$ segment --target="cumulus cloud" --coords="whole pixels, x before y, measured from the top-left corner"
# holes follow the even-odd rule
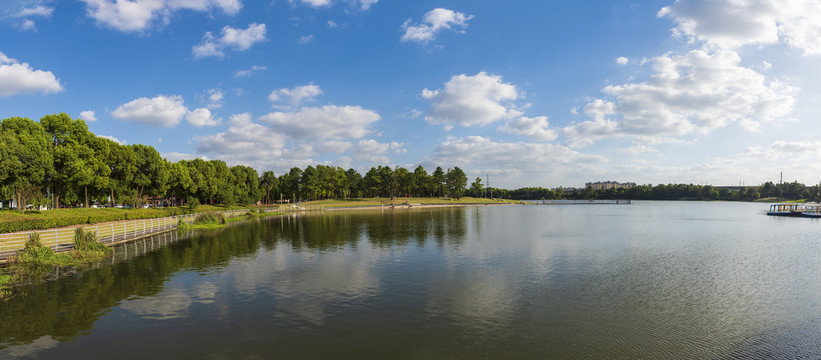
[[[318,145],[317,150],[321,153],[342,153],[348,150],[354,145],[349,142],[345,141],[338,141],[333,140],[327,141],[322,143]]]
[[[448,130],[456,125],[469,126],[483,126],[499,120],[513,118],[522,114],[513,107],[512,101],[519,98],[519,94],[515,86],[508,83],[503,83],[500,76],[489,75],[483,71],[475,75],[469,76],[464,74],[452,76],[450,80],[444,84],[444,88],[435,90],[423,89],[420,95],[421,98],[432,101],[431,109],[425,117],[426,121],[432,124],[444,124]]]
[[[275,107],[286,108],[290,106],[294,107],[299,105],[303,102],[310,102],[315,100],[315,98],[323,93],[320,87],[311,83],[307,85],[297,86],[291,89],[284,88],[273,90],[268,98],[270,101],[278,103],[285,103],[285,106],[279,105],[275,105]]]
[[[219,10],[228,15],[236,15],[242,7],[240,0],[135,0],[131,1],[117,0],[82,0],[86,5],[86,12],[88,16],[96,20],[98,24],[124,32],[141,32],[147,30],[157,23],[164,25],[168,24],[173,13],[180,10],[190,10],[202,12],[211,12],[215,10]]]
[[[58,80],[53,73],[49,71],[35,70],[27,63],[21,63],[14,59],[7,57],[4,53],[0,52],[0,96],[9,96],[24,93],[31,93],[35,92],[50,93],[61,92],[63,88]]]
[[[587,104],[583,111],[594,120],[573,124],[563,129],[561,133],[571,139],[569,144],[584,145],[604,137],[648,137],[679,136],[696,132],[706,133],[735,121],[747,130],[754,131],[764,122],[779,121],[791,112],[795,100],[793,96],[798,89],[778,80],[767,80],[765,76],[751,69],[739,65],[741,60],[736,52],[729,50],[694,50],[682,55],[666,54],[649,60],[656,72],[651,78],[643,82],[608,86],[601,91],[610,96],[609,100],[597,99]]]
[[[671,5],[663,8],[658,13],[658,17],[669,17],[677,23],[674,34],[706,42],[719,47],[731,48],[751,44],[773,44],[781,42],[803,51],[808,55],[821,53],[821,23],[817,22],[821,15],[821,4],[813,0],[795,0],[791,1],[763,0],[737,1],[729,0],[715,1],[693,0],[678,0]]]
[[[495,186],[522,186],[523,183],[532,185],[533,178],[544,178],[549,177],[557,179],[572,177],[577,173],[581,178],[589,176],[590,171],[599,169],[608,160],[602,156],[583,154],[564,145],[545,143],[507,142],[496,142],[487,137],[475,136],[470,136],[462,138],[449,138],[437,146],[434,151],[433,163],[444,166],[450,166],[455,163],[464,168],[471,168],[498,174],[505,173],[507,184],[495,184]]]
[[[132,122],[156,126],[171,127],[178,125],[181,121],[188,111],[183,102],[183,97],[176,95],[159,95],[153,98],[141,97],[120,106],[111,113],[114,118]]]
[[[264,125],[254,122],[249,113],[231,115],[228,130],[212,135],[194,137],[198,154],[213,154],[217,158],[236,163],[245,162],[263,161],[269,158],[277,158],[281,156],[286,140],[285,136]]]
[[[372,139],[363,139],[358,142],[353,151],[354,159],[365,161],[372,164],[386,164],[390,163],[390,158],[384,154],[392,150],[395,153],[402,153],[406,151],[403,143],[396,142],[386,143],[381,143]]]
[[[218,120],[213,118],[212,114],[208,108],[199,108],[192,111],[186,112],[186,118],[187,122],[193,125],[198,127],[207,126],[215,126],[219,124]]]
[[[255,44],[266,40],[265,36],[267,31],[265,24],[252,23],[245,29],[231,28],[229,25],[222,28],[220,37],[216,37],[210,32],[206,32],[200,44],[192,47],[192,52],[195,58],[199,59],[206,57],[224,57],[226,49],[232,49],[236,51],[245,51]]]
[[[549,124],[546,116],[542,116],[531,118],[523,116],[513,120],[508,121],[507,123],[497,128],[497,131],[525,136],[536,141],[546,141],[555,140],[558,136],[556,132],[549,128]]]
[[[616,59],[617,64],[621,65],[625,65],[628,64],[629,60],[628,58],[622,56],[617,58]]]
[[[238,78],[245,77],[251,77],[257,72],[262,71],[267,69],[267,67],[265,66],[254,65],[251,68],[237,71],[234,73],[234,77]]]
[[[403,31],[400,41],[414,41],[422,43],[427,43],[434,39],[439,32],[446,29],[458,28],[460,32],[465,33],[464,29],[468,26],[467,22],[473,18],[474,16],[442,8],[437,8],[430,11],[424,15],[422,22],[413,24],[411,19],[406,20],[401,27]]]
[[[371,131],[367,128],[373,123],[380,120],[380,115],[371,110],[364,109],[359,106],[345,106],[327,105],[320,107],[305,107],[295,112],[273,112],[258,118],[261,122],[270,126],[280,132],[296,139],[323,140],[340,140],[361,138]]]
[[[87,122],[96,122],[97,120],[96,116],[94,111],[86,110],[88,111],[83,111],[79,113],[79,118]]]

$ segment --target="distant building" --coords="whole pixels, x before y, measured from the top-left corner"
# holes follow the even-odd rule
[[[627,189],[636,186],[636,183],[632,182],[621,183],[614,181],[601,181],[597,182],[589,182],[585,184],[585,188],[591,187],[595,190],[617,189],[622,188]]]

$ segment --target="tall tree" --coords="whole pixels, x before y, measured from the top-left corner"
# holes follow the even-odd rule
[[[480,197],[483,189],[483,186],[481,177],[477,177],[473,183],[471,185],[470,189],[473,193],[475,197]]]
[[[187,197],[187,194],[195,192],[194,187],[196,186],[191,178],[189,170],[183,161],[175,163],[168,163],[167,170],[168,168],[168,192],[175,207],[179,204],[179,199]]]
[[[77,150],[78,160],[71,169],[72,173],[70,180],[73,185],[83,189],[85,207],[89,208],[89,197],[88,192],[90,186],[94,192],[99,192],[107,188],[111,169],[106,164],[105,160],[109,155],[110,149],[106,139],[99,138],[87,130],[85,123],[81,120],[77,120],[75,124],[78,142]]]
[[[463,170],[458,167],[449,168],[446,176],[446,188],[448,192],[448,195],[457,199],[461,198],[463,196],[467,183],[467,177]]]
[[[422,165],[416,167],[411,175],[411,185],[412,187],[411,192],[416,196],[425,196],[430,194],[429,189],[430,180],[427,172]]]
[[[108,181],[108,186],[111,205],[118,203],[123,203],[128,199],[134,199],[136,196],[131,188],[136,170],[136,155],[131,147],[120,145],[113,141],[100,138],[108,144],[109,149],[108,156],[104,161],[110,170],[110,175]]]
[[[444,171],[441,167],[437,167],[431,177],[432,182],[432,186],[436,193],[436,196],[443,196],[444,194],[446,176]]]
[[[271,205],[271,192],[276,190],[278,183],[277,177],[273,171],[265,171],[260,177],[259,182],[260,186],[263,190],[265,194],[265,201],[266,205]]]
[[[40,124],[27,118],[13,117],[5,119],[0,122],[0,185],[11,186],[16,196],[18,209],[25,210],[27,204],[25,194],[30,192],[31,188],[42,188],[46,179],[46,175],[52,171],[53,161],[49,149],[49,143],[47,135]]]
[[[158,197],[164,196],[168,187],[168,174],[165,160],[160,155],[153,147],[140,144],[130,146],[134,152],[136,161],[135,166],[136,170],[133,182],[133,186],[136,192],[137,202],[141,203],[146,195]]]

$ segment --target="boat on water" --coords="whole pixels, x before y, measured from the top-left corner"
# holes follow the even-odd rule
[[[781,204],[771,204],[769,210],[766,215],[775,216],[802,217],[817,218],[821,218],[821,204],[815,203],[805,203],[801,204],[795,203],[783,203]]]

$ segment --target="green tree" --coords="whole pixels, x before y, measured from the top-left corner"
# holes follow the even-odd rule
[[[190,175],[191,175],[188,168],[183,161],[175,163],[168,163],[168,193],[170,196],[174,206],[178,206],[180,198],[181,199],[187,198],[187,195],[195,192],[195,184]]]
[[[212,165],[214,170],[214,177],[212,180],[216,191],[213,201],[220,204],[231,205],[235,204],[237,200],[235,196],[236,192],[235,187],[237,186],[232,172],[225,162],[221,160],[213,160],[209,161]]]
[[[411,175],[411,192],[416,196],[422,197],[430,194],[429,190],[430,178],[427,172],[422,165],[416,167]]]
[[[265,195],[265,201],[266,205],[271,205],[271,192],[276,190],[278,186],[278,180],[273,171],[266,171],[261,174],[259,181],[259,184]]]
[[[136,196],[131,188],[136,170],[136,155],[131,147],[120,145],[111,140],[101,138],[101,140],[108,143],[109,150],[108,155],[104,161],[110,172],[108,183],[108,187],[111,204],[119,203],[123,203],[129,198],[133,199]]]
[[[31,193],[27,190],[42,188],[46,180],[46,175],[52,171],[53,163],[49,148],[49,141],[46,133],[40,124],[27,118],[13,117],[0,121],[0,185],[10,186],[15,194],[19,211],[25,210],[27,203],[25,193]]]
[[[470,189],[473,194],[473,196],[478,197],[483,196],[481,195],[483,188],[483,186],[481,177],[477,177],[473,183],[471,183],[471,185]]]
[[[160,155],[158,151],[152,147],[140,144],[130,146],[135,155],[135,173],[132,185],[136,193],[136,203],[141,204],[145,196],[164,197],[168,188],[168,173],[165,160]]]
[[[88,190],[90,186],[95,193],[101,193],[108,187],[109,177],[111,173],[110,167],[106,164],[105,159],[109,157],[110,150],[108,142],[104,139],[98,137],[87,130],[85,123],[81,120],[77,120],[78,134],[78,145],[77,149],[79,161],[75,162],[74,166],[71,170],[73,174],[70,181],[75,185],[83,189],[85,207],[89,208],[89,199]]]
[[[444,171],[441,167],[437,167],[431,176],[431,182],[432,180],[431,186],[434,190],[436,196],[442,196],[444,195],[446,175]]]
[[[467,177],[463,170],[458,167],[449,168],[445,179],[445,186],[447,190],[449,196],[458,199],[460,199],[463,195],[467,185]]]

